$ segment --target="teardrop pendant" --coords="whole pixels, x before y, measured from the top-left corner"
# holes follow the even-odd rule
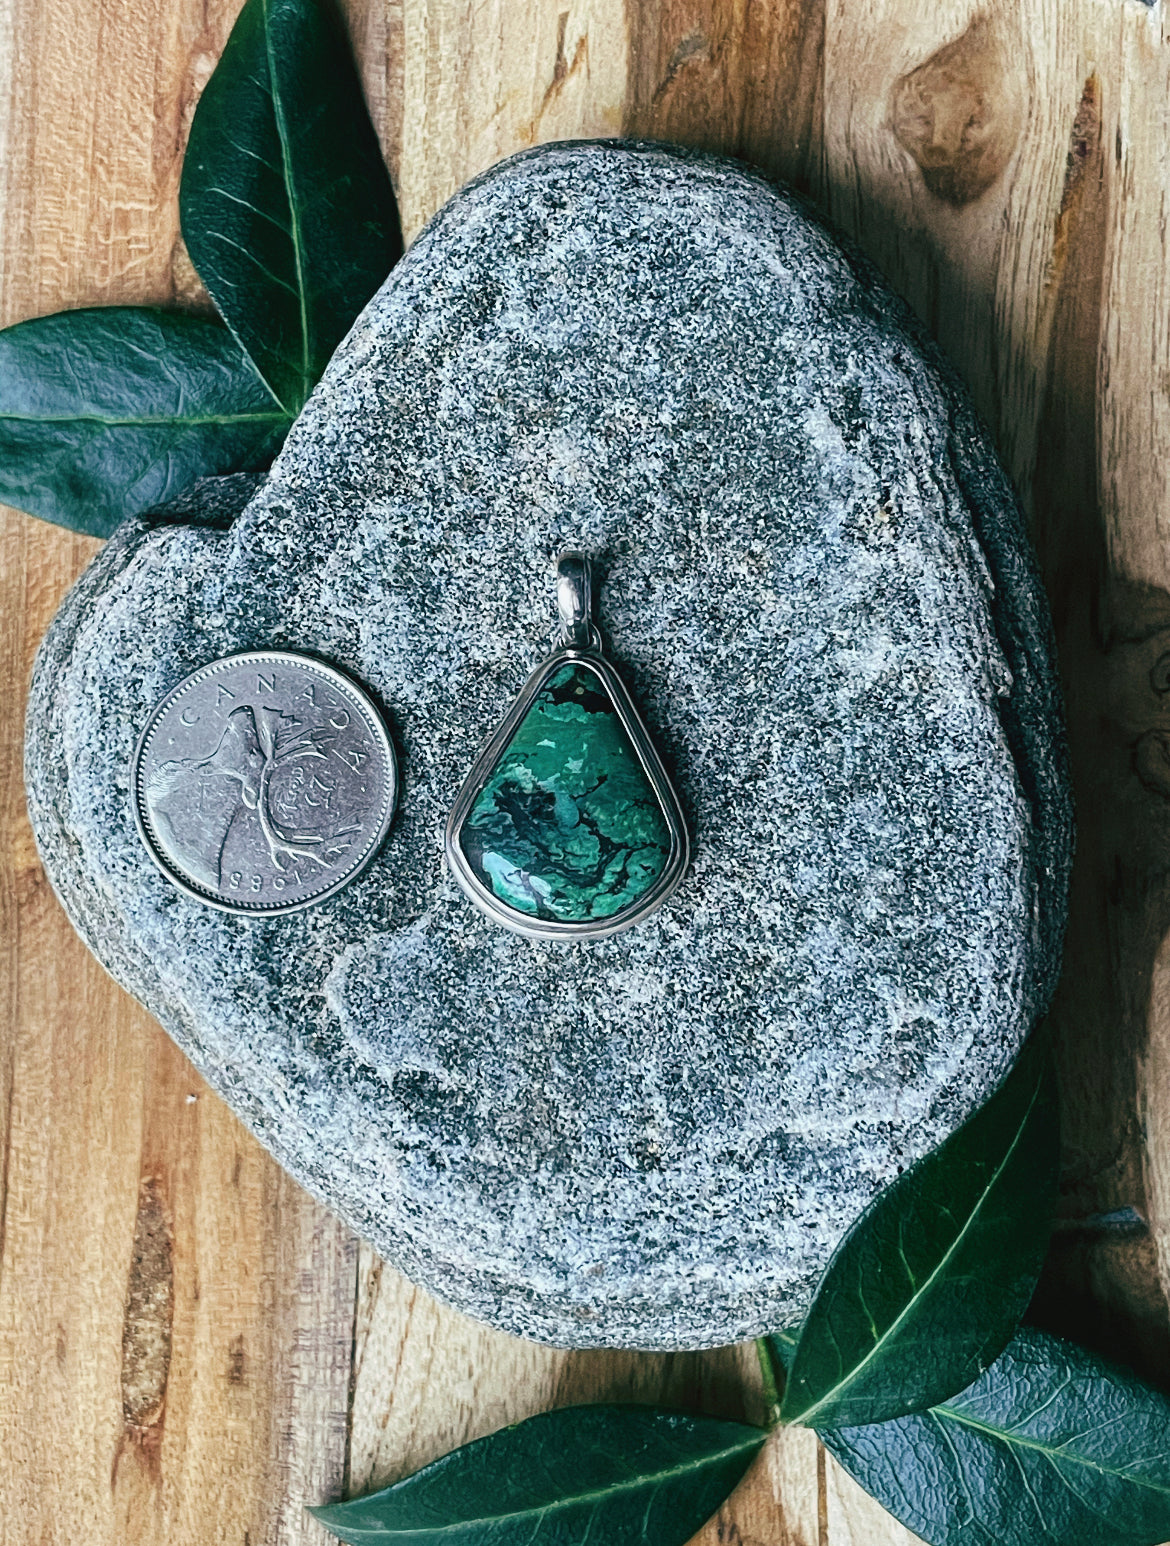
[[[623,930],[652,913],[678,885],[690,859],[687,832],[677,797],[626,688],[603,654],[591,617],[589,564],[582,554],[565,553],[558,563],[558,599],[563,643],[534,672],[478,756],[451,811],[446,828],[446,851],[453,874],[475,905],[503,927],[536,938],[597,938]]]

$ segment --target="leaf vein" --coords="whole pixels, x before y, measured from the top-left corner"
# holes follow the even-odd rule
[[[981,1191],[964,1224],[923,1283],[922,1290],[910,1299],[870,1350],[849,1372],[847,1376],[799,1415],[799,1422],[810,1426],[809,1419],[840,1396],[841,1392],[857,1381],[861,1372],[878,1354],[886,1343],[892,1338],[922,1297],[939,1277],[959,1249],[980,1213],[981,1209],[1007,1167],[1020,1142],[1040,1095],[1044,1080],[1038,1074],[1031,1098],[1008,1148]]]

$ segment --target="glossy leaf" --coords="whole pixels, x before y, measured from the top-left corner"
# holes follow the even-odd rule
[[[394,194],[365,105],[345,30],[333,0],[247,0],[194,115],[179,192],[182,228],[190,256],[223,317],[286,409],[296,413],[355,317],[401,255],[402,243]]]
[[[580,1546],[587,1541],[603,1546],[683,1546],[733,1491],[767,1437],[763,1430],[737,1423],[646,1407],[597,1405],[546,1413],[456,1450],[399,1483],[363,1498],[310,1510],[323,1525],[346,1542],[406,1546]]]
[[[992,1100],[954,1135],[884,1191],[843,1241],[824,1275],[791,1360],[782,1408],[782,1420],[820,1428],[881,1421],[931,1406],[967,1386],[1005,1348],[1027,1306],[1044,1260],[1055,1200],[1058,1168],[1058,1121],[1053,1077],[1045,1046],[1035,1039]]]
[[[966,1391],[928,1412],[877,1425],[823,1433],[824,1443],[856,1480],[902,1522],[932,1546],[1156,1546],[1170,1539],[1170,1399],[1078,1347],[1029,1328],[1021,1330],[1003,1356]]]
[[[770,1353],[773,1367],[772,1372],[774,1380],[782,1378],[786,1382],[799,1341],[800,1331],[799,1326],[791,1330],[784,1330],[770,1334],[765,1340],[765,1345]]]
[[[225,328],[203,318],[148,308],[110,307],[61,313],[0,330],[0,501],[90,535],[107,536],[121,519],[175,497],[197,477],[265,466],[279,446],[291,423]]]

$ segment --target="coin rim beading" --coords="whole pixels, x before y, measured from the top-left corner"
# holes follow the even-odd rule
[[[136,743],[130,770],[130,802],[138,834],[152,862],[176,888],[194,899],[221,912],[254,918],[286,915],[323,902],[354,882],[368,867],[384,842],[397,807],[399,776],[397,754],[385,722],[369,694],[342,671],[311,656],[289,651],[255,650],[221,657],[189,673],[156,703]],[[254,903],[227,901],[181,873],[163,853],[146,809],[141,775],[144,759],[163,716],[188,689],[225,668],[262,662],[289,665],[316,674],[355,699],[375,740],[383,749],[387,774],[378,826],[353,868],[340,878],[305,897],[290,902]]]

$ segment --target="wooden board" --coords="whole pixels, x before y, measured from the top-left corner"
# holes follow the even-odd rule
[[[1058,621],[1080,807],[1080,845],[1068,969],[1056,1007],[1067,1121],[1063,1218],[1039,1305],[1047,1321],[1170,1380],[1170,683],[1170,271],[1168,253],[1170,49],[1163,7],[1110,0],[626,0],[345,0],[367,91],[399,190],[408,237],[468,177],[508,152],[545,139],[628,132],[737,153],[793,180],[859,241],[921,313],[970,383],[1029,505]],[[20,768],[22,697],[37,639],[96,544],[8,512],[0,525],[0,665],[4,682],[2,754],[4,1018],[0,1051],[0,1535],[2,1546],[285,1546],[326,1540],[300,1505],[382,1484],[466,1438],[551,1404],[600,1398],[660,1398],[729,1414],[759,1409],[751,1350],[670,1357],[562,1354],[498,1336],[443,1309],[397,1276],[287,1180],[192,1071],[153,1022],[107,979],[72,934],[41,873],[24,816]],[[0,0],[0,322],[90,302],[205,302],[178,238],[175,197],[186,127],[238,7],[229,0]],[[912,1538],[855,1489],[808,1433],[781,1434],[701,1541],[771,1546],[909,1546]]]

